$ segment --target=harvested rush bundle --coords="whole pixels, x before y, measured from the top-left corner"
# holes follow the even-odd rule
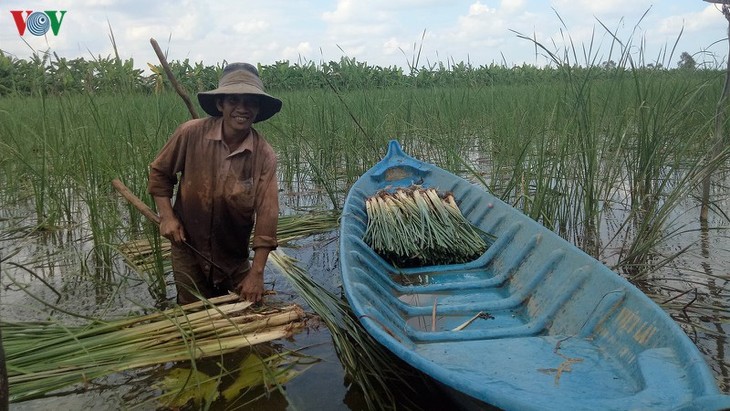
[[[401,188],[393,192],[382,191],[366,200],[368,223],[363,240],[385,259],[400,267],[411,267],[431,265],[464,263],[475,259],[488,248],[488,244],[480,233],[461,213],[451,193],[440,195],[435,189],[413,186],[405,189]]]
[[[170,362],[181,362],[221,355],[261,343],[289,337],[303,328],[306,315],[298,305],[254,308],[250,302],[238,302],[238,295],[230,294],[146,315],[74,327],[51,323],[14,323],[0,322],[5,347],[11,402],[18,402],[46,396],[52,392],[114,373]]]

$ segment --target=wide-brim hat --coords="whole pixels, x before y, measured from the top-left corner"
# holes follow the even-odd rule
[[[199,103],[205,112],[212,116],[221,116],[222,112],[218,108],[216,103],[220,96],[230,94],[242,94],[255,95],[259,97],[260,105],[259,113],[254,120],[254,123],[266,120],[270,118],[281,110],[282,105],[282,101],[266,93],[262,82],[258,76],[252,72],[245,69],[241,68],[230,71],[224,70],[223,74],[219,82],[218,88],[210,91],[200,92],[197,94]]]

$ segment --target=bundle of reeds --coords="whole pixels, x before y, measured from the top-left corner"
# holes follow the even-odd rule
[[[264,342],[288,337],[303,327],[304,311],[295,305],[274,308],[270,307],[253,310],[250,302],[238,302],[238,296],[232,294],[147,315],[74,327],[53,323],[1,323],[5,349],[11,401],[21,401],[40,397],[74,384],[87,382],[99,377],[126,370],[177,361],[183,361],[219,355]]]
[[[452,194],[448,193],[441,195],[433,188],[423,188],[418,185],[389,191],[381,191],[366,200],[368,223],[363,240],[385,259],[400,267],[408,267],[447,264],[464,263],[475,259],[488,248],[484,233],[480,233],[462,214]]]
[[[297,290],[299,294],[319,316],[330,331],[336,352],[346,372],[359,387],[365,400],[367,409],[380,410],[396,410],[396,394],[403,394],[403,401],[418,394],[409,384],[417,381],[424,376],[410,368],[403,367],[387,349],[381,345],[366,331],[353,313],[346,301],[314,281],[309,273],[298,265],[296,260],[279,250],[275,250],[270,255],[271,260]],[[400,405],[408,410],[410,403]],[[396,387],[400,392],[396,393]]]

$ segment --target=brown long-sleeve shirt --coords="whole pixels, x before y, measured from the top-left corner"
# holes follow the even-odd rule
[[[276,231],[279,211],[275,153],[269,143],[253,129],[237,150],[231,153],[222,138],[222,121],[219,116],[187,121],[176,130],[151,164],[148,191],[151,195],[171,198],[180,172],[180,182],[173,208],[184,227],[188,243],[228,272],[232,272],[246,262],[249,256],[249,241],[255,226],[252,248],[265,247],[273,249],[277,247]],[[211,267],[201,258],[199,262],[206,276],[210,276]],[[213,269],[213,279],[216,283],[222,274]]]

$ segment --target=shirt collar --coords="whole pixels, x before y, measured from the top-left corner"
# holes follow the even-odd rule
[[[206,133],[205,138],[209,140],[222,141],[222,129],[223,121],[222,117],[217,117],[215,120],[214,126],[210,128],[208,132]],[[229,154],[229,156],[237,154],[243,152],[247,150],[252,152],[254,147],[253,141],[255,132],[252,127],[249,133],[237,150]]]

